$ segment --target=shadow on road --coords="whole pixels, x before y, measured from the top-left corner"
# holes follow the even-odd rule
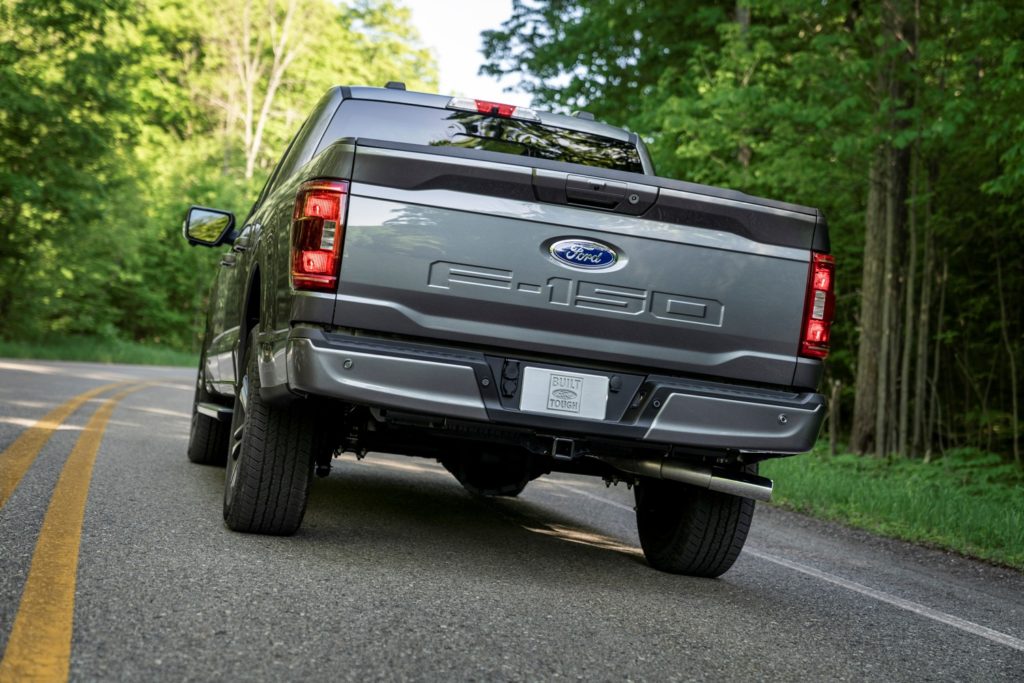
[[[499,576],[509,574],[510,567],[544,576],[549,580],[575,583],[590,575],[640,571],[646,580],[653,577],[639,549],[603,533],[578,518],[524,499],[486,498],[469,494],[441,467],[422,461],[370,460],[364,463],[336,460],[333,475],[315,483],[304,524],[295,541],[320,545],[325,553],[335,554],[346,562],[386,555],[390,565],[416,565],[424,571],[448,571],[459,565],[472,565],[474,571]]]
[[[441,467],[425,460],[371,455],[366,461],[336,460],[330,477],[315,481],[303,525],[296,535],[288,538],[256,537],[222,531],[229,537],[215,541],[240,557],[272,548],[276,562],[300,562],[305,569],[333,567],[338,578],[377,576],[384,582],[411,580],[436,585],[464,583],[516,591],[530,591],[540,587],[566,595],[576,594],[583,585],[590,592],[618,594],[628,586],[631,599],[662,601],[668,595],[701,595],[702,600],[726,599],[731,602],[755,599],[756,591],[745,581],[699,579],[661,573],[648,567],[639,549],[588,524],[582,505],[578,516],[564,512],[565,502],[548,504],[519,499],[485,498],[469,494]],[[210,498],[219,498],[223,479],[220,471],[210,468],[194,468],[201,473]]]

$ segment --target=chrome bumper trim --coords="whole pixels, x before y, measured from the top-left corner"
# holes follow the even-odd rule
[[[788,406],[673,392],[666,401],[644,436],[647,441],[694,445],[705,447],[746,449],[761,451],[767,450],[792,453],[809,451],[816,440],[824,412],[824,400],[818,395],[804,407]]]
[[[314,346],[309,339],[290,339],[287,346],[288,385],[294,391],[337,398],[367,405],[379,405],[418,412],[486,422],[488,418],[473,369],[467,366]]]

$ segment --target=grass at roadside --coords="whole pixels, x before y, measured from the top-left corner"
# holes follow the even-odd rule
[[[830,458],[823,448],[810,454],[763,463],[760,472],[776,481],[774,501],[781,506],[818,517],[837,521],[892,537],[922,543],[1024,570],[1024,469],[1002,462],[998,456],[971,449],[952,450],[929,464],[916,460],[886,460],[845,454]]]
[[[120,340],[111,340],[89,337],[65,337],[43,341],[10,341],[0,340],[0,357],[28,359],[83,361],[195,367],[199,364],[197,355],[168,348]]]

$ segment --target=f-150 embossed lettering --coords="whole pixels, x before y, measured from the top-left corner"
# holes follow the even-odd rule
[[[517,281],[513,271],[472,265],[439,261],[430,265],[428,283],[433,288],[453,290],[461,296],[472,296],[473,288],[503,289],[509,291],[511,296],[520,296],[533,301],[545,301],[550,304],[568,306],[633,316],[647,314],[669,322],[722,326],[724,309],[720,302],[686,295],[644,290],[638,288],[559,277],[548,278],[542,285]]]

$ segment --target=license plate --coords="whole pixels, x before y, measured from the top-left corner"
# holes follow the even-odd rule
[[[520,405],[522,411],[577,418],[600,420],[605,419],[609,384],[608,377],[528,367],[524,371]]]

